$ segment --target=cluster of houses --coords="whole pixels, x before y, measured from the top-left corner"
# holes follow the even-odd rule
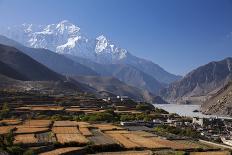
[[[166,124],[167,125],[181,128],[190,127],[194,129],[199,132],[202,136],[209,140],[216,141],[220,141],[227,145],[231,144],[232,147],[232,119],[228,118],[217,118],[219,117],[205,118],[193,117],[191,121],[191,119],[184,119],[180,117],[170,117],[169,114],[164,114],[167,116],[163,116],[162,119],[153,119],[155,120],[149,122],[141,121],[121,122],[120,124],[123,126],[138,126],[155,127],[162,124]]]

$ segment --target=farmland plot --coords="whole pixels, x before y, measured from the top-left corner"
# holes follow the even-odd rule
[[[74,127],[78,126],[77,122],[75,121],[55,121],[53,125],[55,127]]]
[[[13,126],[0,126],[0,134],[6,134],[10,132],[12,130],[16,128]]]
[[[78,127],[53,127],[52,129],[53,133],[58,134],[79,134],[80,133],[78,129],[76,128]]]
[[[158,137],[156,135],[145,131],[129,131],[133,134],[138,135],[144,137]]]
[[[59,142],[62,144],[72,143],[85,144],[89,143],[89,140],[87,138],[80,134],[56,134],[57,140]]]
[[[56,138],[54,133],[50,132],[47,132],[43,133],[35,134],[35,136],[38,140],[38,143],[43,143],[41,144],[56,142]]]
[[[101,132],[96,129],[95,129],[91,130],[91,131],[93,135],[93,136],[88,137],[90,140],[91,141],[96,145],[112,145],[117,143],[111,138],[107,136]]]
[[[31,110],[34,111],[59,111],[64,110],[64,107],[56,106],[38,106],[34,107],[31,107]]]
[[[228,151],[213,151],[209,152],[191,152],[190,155],[230,155],[232,154]]]
[[[3,119],[5,120],[1,120],[0,123],[0,124],[13,125],[17,125],[21,123],[21,121],[16,119]]]
[[[92,127],[92,125],[90,123],[86,122],[77,122],[78,126],[80,127],[84,127],[89,128],[87,127]]]
[[[187,145],[192,146],[190,147],[194,148],[209,149],[210,148],[211,149],[213,148],[209,146],[201,143],[197,141],[185,140],[175,140],[172,142],[175,142]]]
[[[146,151],[128,151],[114,152],[107,152],[103,153],[105,152],[102,153],[98,153],[94,155],[152,155],[153,154],[152,151],[148,150],[144,150]]]
[[[133,142],[126,137],[122,135],[124,134],[119,134],[115,133],[117,134],[106,134],[108,135],[115,140],[120,144],[122,144],[125,148],[130,149],[142,147],[140,145],[134,142]]]
[[[126,130],[114,130],[110,131],[106,131],[103,133],[110,134],[123,134],[130,133],[130,131]]]
[[[155,137],[151,137],[150,139],[156,143],[158,143],[165,146],[169,147],[175,150],[183,150],[194,149],[196,148],[192,146],[187,144],[180,143],[173,141],[162,139]]]
[[[28,120],[24,122],[23,125],[23,126],[34,127],[49,127],[50,126],[52,122],[49,120]]]
[[[126,137],[133,142],[140,145],[140,146],[151,149],[160,149],[169,148],[165,145],[163,145],[158,142],[151,140],[153,139],[143,137],[135,134],[130,133],[128,134],[121,134]]]
[[[26,144],[33,144],[38,143],[38,140],[35,136],[35,134],[19,134],[21,135],[16,135],[15,138],[14,143],[17,144],[21,144],[19,143]]]
[[[120,127],[110,124],[95,124],[94,127],[98,128],[102,131],[116,130],[126,130],[124,128]]]
[[[83,151],[84,149],[80,147],[67,147],[65,148],[61,148],[57,149],[47,152],[42,153],[39,155],[59,155],[70,154],[68,153],[72,154],[76,154],[74,153],[79,154],[83,154]]]
[[[79,127],[79,131],[80,131],[82,135],[87,136],[92,136],[93,135],[89,129],[85,127]]]
[[[39,127],[41,128],[33,127],[28,127],[20,126],[16,126],[17,129],[16,129],[15,133],[20,134],[24,134],[35,133],[48,132],[49,130],[49,128],[45,128]]]

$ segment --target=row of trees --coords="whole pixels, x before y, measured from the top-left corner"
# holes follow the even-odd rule
[[[4,119],[4,118],[8,117],[10,110],[9,105],[8,107],[8,103],[4,103],[2,106],[2,109],[0,111],[0,119]]]

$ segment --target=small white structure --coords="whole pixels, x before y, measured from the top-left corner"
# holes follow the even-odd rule
[[[192,122],[194,124],[196,124],[202,126],[204,125],[205,119],[203,118],[193,117]]]
[[[231,146],[232,146],[232,139],[228,138],[230,139],[223,137],[221,137],[221,141],[225,144]]]

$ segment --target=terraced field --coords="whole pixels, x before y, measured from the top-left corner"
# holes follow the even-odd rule
[[[53,127],[52,130],[53,133],[58,134],[80,134],[80,131],[76,128],[78,127]]]
[[[82,152],[83,148],[81,147],[65,147],[67,148],[63,148],[55,149],[55,150],[42,153],[39,155],[57,155],[68,154],[72,154],[70,153],[74,154],[76,153],[77,154],[82,154],[83,150]]]
[[[57,140],[58,142],[62,144],[75,143],[81,144],[83,145],[89,143],[89,140],[87,138],[80,134],[56,134]]]
[[[50,155],[75,153],[80,151],[84,151],[84,149],[78,146],[89,146],[100,149],[113,147],[119,149],[113,151],[124,151],[122,152],[105,152],[97,154],[107,155],[105,154],[114,155],[122,154],[129,155],[149,155],[155,151],[163,151],[168,150],[173,152],[191,150],[192,152],[190,155],[205,155],[206,153],[214,155],[227,155],[228,152],[224,151],[216,152],[194,152],[200,149],[204,151],[209,149],[213,150],[214,148],[209,147],[194,141],[184,140],[176,140],[174,141],[163,139],[152,133],[143,131],[130,131],[122,127],[117,125],[104,123],[96,124],[92,124],[87,122],[65,121],[36,120],[28,120],[24,121],[14,120],[2,120],[0,126],[0,134],[6,134],[12,130],[15,136],[14,144],[17,144],[34,147],[37,146],[44,146],[56,143],[58,142],[61,148],[46,152],[41,155]],[[147,151],[129,151],[134,149],[143,150]],[[68,146],[76,146],[74,147],[66,147]]]
[[[16,135],[15,138],[14,143],[17,144],[23,143],[24,144],[34,144],[38,143],[38,140],[35,136],[35,134],[25,134],[21,135]]]
[[[100,145],[104,146],[113,145],[117,143],[111,138],[107,136],[103,133],[100,131],[96,129],[92,129],[94,130],[91,130],[92,136],[88,137],[90,140],[90,141],[94,143],[94,145],[100,146],[98,145]]]

